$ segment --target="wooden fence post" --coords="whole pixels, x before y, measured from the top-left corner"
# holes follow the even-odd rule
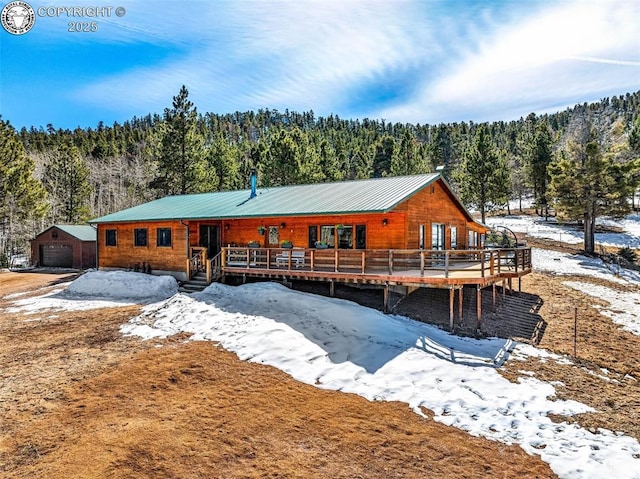
[[[573,349],[573,354],[574,358],[577,358],[577,307],[574,307],[574,328]]]

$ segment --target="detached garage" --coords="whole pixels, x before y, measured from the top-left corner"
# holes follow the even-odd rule
[[[96,264],[96,229],[87,225],[54,225],[36,236],[31,242],[31,255],[33,264],[42,267],[54,267],[80,269],[94,268]]]

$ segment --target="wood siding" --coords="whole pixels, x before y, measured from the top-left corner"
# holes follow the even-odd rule
[[[171,222],[149,222],[102,224],[98,224],[98,258],[100,267],[111,268],[129,268],[133,269],[135,265],[145,262],[154,270],[183,272],[186,268],[185,264],[187,256],[187,237],[186,226],[177,221]],[[157,228],[171,228],[172,246],[157,246]],[[147,228],[147,246],[134,246],[134,231],[138,228]],[[106,230],[116,229],[117,246],[106,246],[105,242],[106,236]]]
[[[438,180],[399,205],[391,212],[335,215],[299,216],[252,218],[193,220],[184,222],[176,221],[100,224],[98,230],[98,255],[100,267],[117,268],[133,268],[135,264],[148,263],[153,270],[186,272],[187,246],[194,247],[200,246],[200,225],[218,226],[220,246],[246,246],[253,241],[257,241],[261,247],[277,247],[283,241],[291,241],[294,247],[311,248],[315,245],[309,244],[309,226],[317,226],[320,240],[320,227],[340,224],[353,227],[353,246],[355,250],[356,226],[362,225],[366,226],[366,240],[364,248],[369,250],[408,249],[419,249],[420,226],[425,225],[425,249],[431,249],[431,224],[436,223],[444,224],[446,237],[445,248],[451,248],[451,225],[458,228],[458,250],[467,247],[467,233],[470,228],[483,233],[481,225],[468,221],[467,216],[449,193],[442,181]],[[172,247],[160,247],[156,246],[157,228],[172,228]],[[134,232],[135,228],[148,228],[147,247],[134,247]],[[114,228],[117,232],[117,246],[105,246],[105,232]],[[277,231],[277,242],[268,243],[269,227]],[[264,235],[259,234],[258,230],[261,226],[267,228]]]
[[[223,221],[221,228],[222,245],[246,245],[251,241],[258,241],[262,247],[266,247],[269,227],[278,228],[278,241],[291,241],[295,247],[313,247],[309,243],[309,226],[334,226],[338,224],[354,227],[354,236],[356,225],[366,225],[366,247],[370,249],[404,248],[404,233],[405,215],[401,213],[394,213],[384,214],[334,215],[322,216],[241,219]],[[267,232],[263,235],[259,234],[257,228],[261,226],[267,227]],[[197,246],[197,236],[193,235],[191,239],[191,246]],[[387,224],[383,225],[384,218]],[[194,227],[192,231],[199,229]],[[209,224],[205,222],[201,224]]]
[[[420,247],[419,243],[420,233],[419,229],[421,225],[425,225],[425,249],[431,249],[432,241],[432,225],[436,223],[445,225],[445,249],[451,249],[451,227],[457,227],[457,249],[465,249],[467,245],[467,231],[472,230],[484,233],[485,229],[478,224],[469,222],[463,210],[459,208],[454,199],[450,196],[441,180],[438,181],[422,190],[402,204],[407,210],[406,236],[406,249],[416,249]]]

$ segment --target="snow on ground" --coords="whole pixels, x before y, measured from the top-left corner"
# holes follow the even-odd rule
[[[568,286],[581,292],[609,303],[608,308],[603,308],[598,305],[592,305],[594,308],[599,309],[602,314],[610,318],[616,323],[622,325],[624,329],[640,336],[640,292],[622,292],[603,286],[580,282],[568,281],[563,283]]]
[[[487,218],[485,222],[488,226],[504,226],[515,232],[525,233],[533,237],[544,238],[572,244],[579,244],[584,240],[583,232],[573,227],[559,224],[555,218],[551,218],[547,221],[542,218],[534,218],[527,216],[511,215],[513,216],[497,216]],[[628,215],[624,220],[614,220],[606,218],[598,219],[597,223],[604,226],[613,226],[622,228],[623,233],[595,233],[595,240],[596,244],[618,247],[640,248],[640,214]]]
[[[601,279],[615,283],[624,284],[632,283],[640,285],[640,272],[617,267],[614,265],[608,265],[598,258],[593,258],[582,255],[572,254],[536,248],[532,248],[532,264],[534,271],[544,272],[559,275],[566,275],[587,276]]]
[[[48,295],[14,301],[15,306],[26,314],[43,309],[72,309],[121,305],[139,291],[147,290],[164,299],[145,307],[142,314],[121,327],[123,333],[144,338],[165,337],[183,331],[193,334],[192,339],[217,341],[243,359],[278,367],[296,379],[317,387],[359,394],[370,400],[404,401],[421,415],[421,406],[433,410],[436,420],[462,429],[474,435],[519,445],[530,453],[540,455],[561,478],[640,478],[640,445],[636,439],[608,430],[590,431],[569,423],[555,423],[549,419],[549,414],[572,415],[590,411],[589,407],[578,402],[556,400],[553,384],[543,382],[524,370],[518,383],[511,383],[498,374],[497,368],[506,360],[523,360],[528,356],[570,364],[570,360],[533,347],[495,338],[482,340],[456,337],[429,325],[398,316],[386,315],[350,302],[292,291],[273,283],[257,283],[236,287],[214,284],[203,292],[189,296],[175,293],[175,286],[166,280],[156,283],[156,277],[134,273],[97,273],[77,279],[66,291],[56,290]],[[617,276],[599,260],[577,255],[533,249],[533,269],[569,275],[593,277],[625,284],[629,289],[640,285],[640,277],[634,272]],[[639,328],[640,293],[622,293],[614,289],[578,282],[566,282],[570,286],[608,301],[611,307],[601,310],[636,334]],[[640,220],[635,216],[625,234],[636,234],[632,228]]]
[[[54,289],[41,296],[22,299],[13,302],[13,306],[6,309],[8,313],[24,312],[28,314],[34,314],[43,310],[64,310],[71,311],[88,310],[108,307],[129,305],[144,302],[158,301],[173,296],[178,290],[176,280],[170,276],[154,276],[141,273],[118,271],[107,272],[101,271],[92,271],[81,276],[71,283],[62,283],[59,288]]]
[[[178,285],[176,279],[170,276],[157,276],[134,272],[116,271],[93,271],[82,275],[67,288],[67,293],[71,294],[121,298],[134,298],[138,299],[157,298],[169,298],[178,292]]]
[[[530,453],[540,455],[560,477],[576,478],[618,477],[637,478],[639,445],[635,439],[605,430],[594,433],[567,423],[553,423],[548,414],[570,415],[591,411],[589,407],[578,402],[556,400],[554,387],[526,374],[515,384],[498,375],[497,368],[516,345],[509,340],[494,339],[478,340],[453,336],[432,326],[402,317],[387,315],[351,302],[293,291],[274,283],[256,283],[237,287],[214,284],[202,293],[189,296],[177,295],[165,301],[147,306],[142,315],[121,328],[124,333],[145,338],[162,337],[184,331],[193,334],[192,339],[218,341],[227,349],[236,352],[241,359],[271,365],[285,371],[297,380],[323,388],[359,394],[370,400],[404,401],[419,414],[421,406],[431,409],[436,420],[463,429],[474,435],[520,445]]]

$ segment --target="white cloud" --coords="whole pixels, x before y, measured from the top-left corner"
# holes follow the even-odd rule
[[[312,2],[238,2],[231,6],[218,3],[198,9],[191,8],[189,12],[200,16],[197,29],[201,31],[206,19],[216,17],[216,31],[203,32],[199,41],[194,41],[182,57],[151,67],[145,67],[103,78],[81,90],[81,98],[101,102],[104,97],[112,105],[136,105],[140,108],[157,108],[158,104],[166,106],[181,84],[188,86],[197,105],[203,110],[222,112],[263,107],[326,110],[343,101],[344,92],[354,84],[373,79],[385,72],[420,59],[424,49],[411,43],[426,36],[410,29],[412,4],[389,4],[384,2]],[[156,38],[157,18],[151,17],[131,31],[146,32],[149,39]],[[176,24],[185,24],[189,17],[174,9],[164,30],[176,29]],[[177,37],[172,43],[181,46],[184,42]]]
[[[555,106],[564,101],[566,105],[598,98],[605,91],[620,94],[637,89],[640,85],[640,36],[636,27],[640,22],[640,2],[615,1],[611,2],[577,2],[544,9],[531,16],[514,18],[510,22],[485,31],[477,31],[467,39],[467,49],[460,57],[451,61],[450,68],[432,82],[426,81],[419,96],[406,104],[386,111],[385,117],[403,117],[414,121],[426,111],[434,110],[441,114],[447,110],[456,115],[463,111],[476,113],[475,121],[505,119],[504,112],[511,110],[523,116],[542,105]],[[452,121],[449,114],[439,119],[431,117],[430,121]]]
[[[640,19],[640,2],[578,2],[556,6],[540,3],[526,5],[509,3],[503,8],[491,6],[476,10],[439,2],[328,1],[286,2],[203,2],[146,4],[125,1],[127,16],[112,21],[120,42],[145,42],[170,45],[174,51],[158,64],[113,73],[77,90],[77,98],[104,108],[122,109],[139,114],[162,111],[184,83],[200,111],[225,112],[263,108],[313,110],[320,114],[337,113],[342,116],[384,118],[391,121],[420,122],[506,120],[537,111],[548,110],[638,89],[640,69],[640,35],[636,32]],[[384,82],[390,77],[399,83],[395,104],[381,105],[375,96],[377,84],[381,90],[396,88]]]

